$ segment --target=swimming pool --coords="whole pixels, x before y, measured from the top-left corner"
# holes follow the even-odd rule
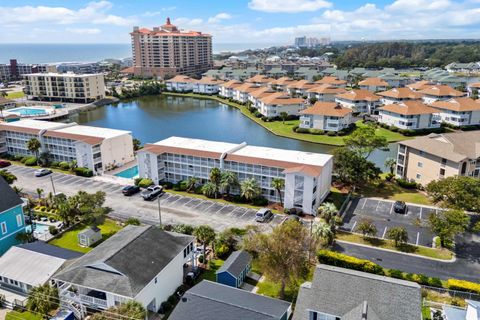
[[[124,178],[133,178],[137,176],[138,176],[139,172],[138,170],[138,166],[134,166],[132,167],[117,173],[114,175],[116,176]]]
[[[49,233],[49,225],[44,224],[36,222],[35,232],[39,234]],[[32,225],[27,225],[26,230],[27,232],[31,232]]]
[[[11,113],[16,114],[22,116],[37,116],[46,115],[48,114],[46,110],[42,108],[22,107],[18,108],[15,108],[7,110],[8,113]]]

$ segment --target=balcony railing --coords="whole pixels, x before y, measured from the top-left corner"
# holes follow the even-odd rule
[[[66,290],[67,291],[61,292],[62,296],[66,298],[74,301],[79,303],[98,306],[100,307],[107,308],[107,301],[102,299],[100,299],[86,295],[74,293],[74,292]]]

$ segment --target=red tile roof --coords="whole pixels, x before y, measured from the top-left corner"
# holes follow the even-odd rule
[[[367,78],[364,80],[359,82],[359,85],[362,86],[371,86],[382,87],[386,87],[390,84],[384,80],[380,78],[376,77],[369,77],[371,78]]]
[[[343,117],[353,112],[352,109],[344,107],[334,102],[316,102],[313,106],[299,112],[302,114],[317,115],[332,116]]]
[[[405,115],[415,115],[428,114],[439,113],[438,109],[430,107],[423,103],[419,101],[407,101],[399,103],[391,104],[379,108],[379,110],[382,110],[398,114]]]
[[[410,99],[412,100],[421,99],[423,95],[421,93],[417,92],[405,87],[402,87],[398,88],[394,88],[390,90],[381,92],[377,92],[376,94],[380,96],[393,98],[400,99]]]
[[[467,95],[465,93],[457,90],[447,85],[435,85],[419,91],[421,93],[425,95],[436,96],[445,97],[443,96],[460,97]]]
[[[342,94],[339,94],[335,97],[340,98],[345,100],[354,101],[379,101],[380,97],[367,90],[359,89],[356,89],[352,90]]]
[[[480,100],[474,100],[468,97],[459,97],[461,98],[456,98],[445,101],[437,101],[432,103],[431,106],[435,108],[461,112],[462,111],[476,111],[480,110]]]

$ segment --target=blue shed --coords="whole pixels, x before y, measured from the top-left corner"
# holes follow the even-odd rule
[[[216,278],[217,282],[226,285],[237,288],[241,286],[250,271],[252,258],[250,254],[245,251],[241,250],[232,253],[225,262],[222,267],[217,270],[216,274]]]

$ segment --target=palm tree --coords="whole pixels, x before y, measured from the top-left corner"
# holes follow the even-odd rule
[[[329,245],[333,243],[334,234],[332,233],[331,226],[327,223],[324,221],[320,221],[320,222],[313,225],[312,232],[313,237],[317,240],[322,240],[326,241]]]
[[[204,184],[202,188],[202,193],[206,196],[211,198],[215,197],[216,198],[217,191],[217,187],[212,182],[208,182]]]
[[[6,91],[0,91],[0,96],[6,98],[8,95]]]
[[[282,124],[284,124],[286,119],[288,118],[288,113],[286,112],[282,112],[281,111],[280,116],[282,120]]]
[[[47,283],[40,286],[34,287],[30,289],[28,297],[26,306],[28,310],[45,315],[49,313],[53,309],[57,308],[59,299],[58,296],[58,292],[57,288],[53,287]]]
[[[321,217],[322,218],[324,219],[327,224],[331,225],[331,221],[334,219],[337,214],[337,209],[334,203],[326,202],[320,206],[318,210]]]
[[[217,195],[220,187],[221,179],[222,174],[220,169],[216,167],[215,167],[211,169],[209,176],[209,180],[214,184],[216,188],[215,193],[215,198],[217,198]]]
[[[237,175],[233,172],[230,171],[226,171],[222,173],[220,185],[227,195],[228,196],[229,196],[231,188],[235,188],[238,184],[238,180]]]
[[[27,149],[35,154],[37,161],[37,165],[38,163],[38,154],[40,147],[41,149],[41,144],[39,140],[35,138],[31,138],[31,139],[27,141]]]
[[[194,177],[189,177],[186,182],[187,189],[185,190],[188,192],[189,192],[195,188],[198,181],[198,178]]]
[[[283,179],[279,178],[273,178],[271,183],[271,187],[273,187],[277,192],[280,199],[280,205],[283,206],[281,190],[283,189],[285,185],[285,181]]]
[[[24,189],[16,186],[13,186],[12,188],[17,195],[18,195],[22,194],[23,190]]]
[[[243,197],[247,200],[251,201],[260,195],[261,191],[257,181],[253,178],[249,178],[242,181],[240,185],[241,195]]]
[[[385,167],[386,167],[390,170],[390,174],[394,175],[394,170],[396,166],[396,160],[392,158],[387,158],[384,163]]]
[[[193,234],[197,239],[197,240],[201,242],[203,247],[203,252],[204,262],[206,265],[207,258],[205,254],[205,250],[207,245],[211,242],[215,240],[216,235],[214,229],[207,225],[200,225],[194,229]]]
[[[37,187],[36,192],[38,196],[39,201],[42,197],[42,195],[44,191],[42,188],[38,188]]]

